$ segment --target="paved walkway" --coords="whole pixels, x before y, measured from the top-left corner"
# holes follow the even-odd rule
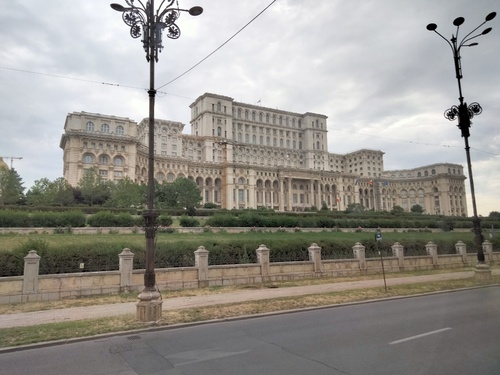
[[[383,278],[380,279],[292,287],[276,288],[266,288],[256,289],[187,297],[164,298],[163,311],[176,310],[189,308],[269,299],[283,297],[307,295],[349,290],[379,287],[384,287]],[[135,314],[136,309],[134,301],[126,303],[120,303],[40,311],[24,313],[0,315],[0,328],[18,327],[60,322],[99,318],[130,314]],[[474,271],[430,275],[394,278],[387,279],[387,285],[391,286],[414,283],[420,283],[436,281],[464,279],[474,277]],[[495,269],[491,271],[493,275],[500,275],[500,269]]]

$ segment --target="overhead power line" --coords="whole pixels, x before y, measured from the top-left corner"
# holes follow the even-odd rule
[[[260,12],[246,24],[235,33],[228,39],[213,51],[197,63],[187,70],[173,79],[157,88],[160,89],[172,83],[178,79],[185,75],[194,69],[218,51],[252,23],[261,15],[272,5],[278,0],[274,0],[268,5]]]

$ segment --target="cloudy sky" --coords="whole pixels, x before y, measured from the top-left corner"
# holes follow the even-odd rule
[[[180,8],[202,5],[204,13],[196,18],[184,13],[177,23],[183,33],[178,40],[167,40],[156,69],[157,117],[186,123],[185,133],[190,133],[190,103],[205,92],[221,94],[242,102],[301,113],[312,112],[328,115],[329,152],[346,153],[363,148],[385,151],[385,169],[405,169],[441,162],[457,163],[466,166],[464,143],[456,124],[442,117],[444,110],[458,103],[458,91],[451,50],[444,40],[425,29],[428,23],[436,23],[440,32],[449,39],[456,30],[451,22],[461,15],[466,19],[460,30],[462,36],[483,22],[488,13],[500,10],[496,0],[286,0],[179,0]],[[52,180],[62,176],[62,153],[59,143],[67,113],[83,111],[127,117],[139,121],[148,115],[149,70],[140,41],[132,38],[119,13],[111,9],[108,1],[89,0],[11,0],[2,10],[0,17],[0,81],[1,119],[0,156],[23,157],[12,162],[28,189],[38,179],[46,177]],[[481,216],[500,209],[500,20],[499,16],[480,29],[491,26],[494,31],[477,39],[480,45],[462,50],[463,90],[466,102],[478,101],[484,112],[473,120],[470,142],[478,211]],[[264,9],[263,13],[221,48],[192,70],[179,77],[222,45]],[[469,196],[469,216],[472,210]]]

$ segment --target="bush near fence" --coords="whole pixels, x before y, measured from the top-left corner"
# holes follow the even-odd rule
[[[44,239],[29,238],[11,251],[0,250],[0,277],[23,275],[23,259],[30,250],[35,250],[42,258],[40,265],[40,274],[52,274],[82,272],[109,271],[117,269],[116,258],[123,248],[128,247],[135,254],[134,261],[134,269],[145,268],[145,252],[143,246],[126,244],[126,240],[111,242],[97,236],[92,245],[78,243],[69,245],[65,244],[50,246]],[[255,251],[262,242],[261,238],[225,241],[223,237],[219,239],[208,239],[202,244],[209,252],[209,265],[216,265],[256,263]],[[193,244],[188,241],[161,241],[156,244],[155,253],[155,268],[189,267],[194,266]],[[304,239],[267,238],[266,243],[271,250],[270,255],[270,262],[299,261],[305,261],[309,260],[308,249],[311,241]],[[353,240],[334,239],[319,239],[317,243],[322,249],[322,259],[352,259]],[[380,249],[382,256],[392,257],[392,241],[381,241],[377,243],[374,239],[363,241],[367,258],[376,258]],[[426,247],[428,239],[420,239],[404,240],[398,241],[405,247],[405,256],[417,256],[426,255]],[[439,255],[448,254],[456,254],[455,247],[456,240],[445,240],[435,239]],[[468,252],[475,253],[473,239],[465,240]],[[496,238],[492,240],[494,248],[500,247],[500,239]]]

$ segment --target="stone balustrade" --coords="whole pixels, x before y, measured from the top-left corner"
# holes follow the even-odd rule
[[[353,259],[322,259],[321,247],[314,243],[308,248],[309,260],[292,262],[270,262],[270,249],[263,244],[256,249],[257,263],[228,265],[209,265],[209,252],[201,245],[195,252],[195,267],[181,267],[155,270],[159,290],[185,289],[220,285],[251,284],[309,278],[346,276],[381,272],[381,258],[366,258],[365,246],[358,242],[352,247]],[[68,298],[74,298],[87,295],[95,295],[139,291],[143,289],[143,270],[133,270],[134,254],[126,247],[119,255],[119,271],[90,272],[50,275],[39,275],[40,256],[32,249],[24,259],[24,276],[4,277],[0,278],[0,304]],[[437,245],[430,241],[426,246],[427,256],[404,256],[404,246],[397,242],[391,246],[393,256],[382,258],[386,272],[396,272],[404,270],[411,270],[460,267],[474,265],[477,259],[476,253],[467,253],[465,242],[459,241],[455,244],[456,254],[439,255]],[[500,264],[500,252],[494,252],[491,241],[486,241],[482,244],[487,262],[491,264]]]

